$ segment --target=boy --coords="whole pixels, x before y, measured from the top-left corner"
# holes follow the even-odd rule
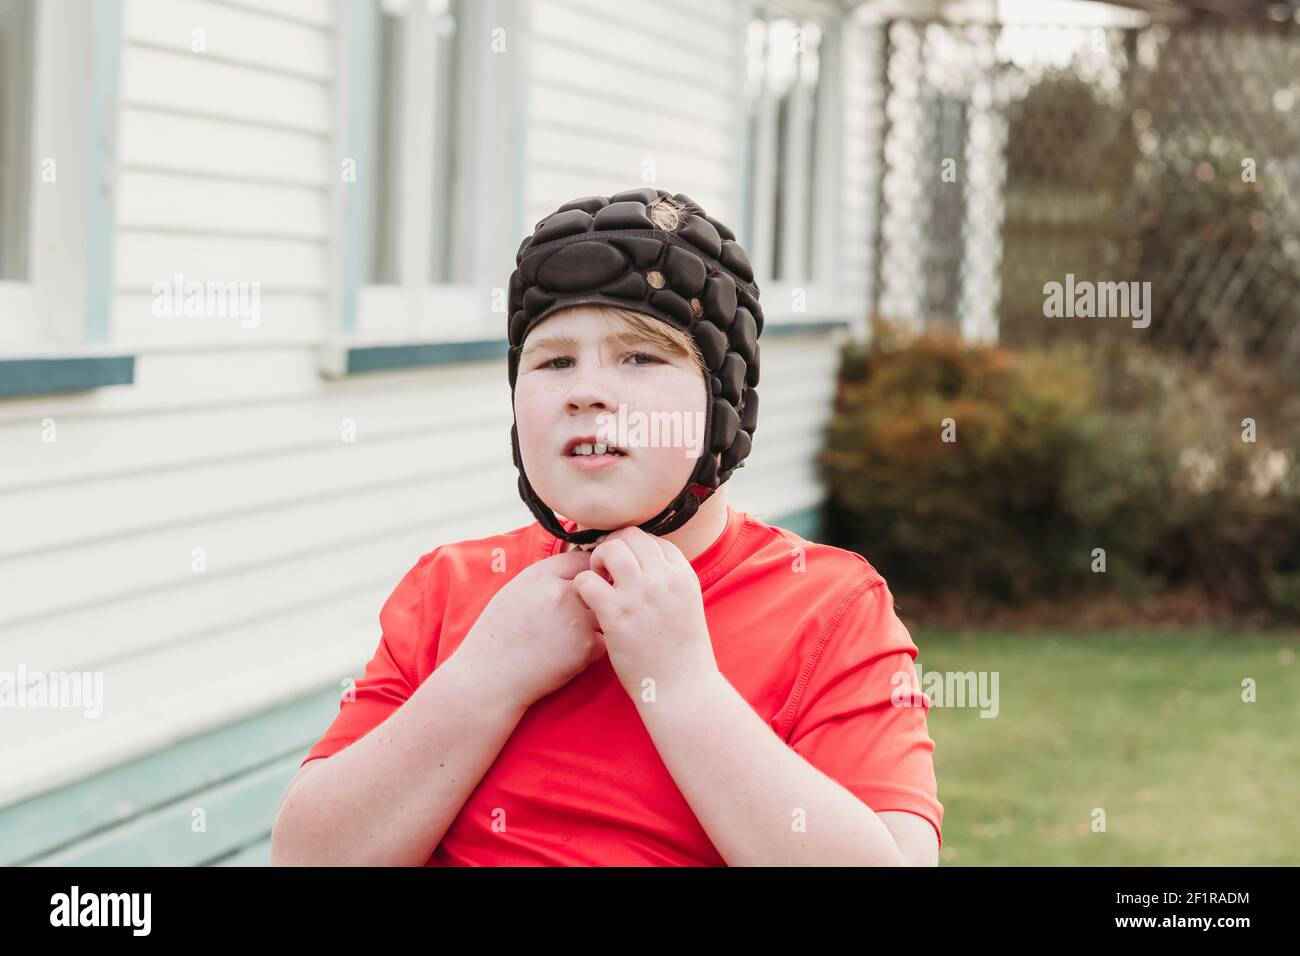
[[[729,507],[724,482],[747,455],[756,423],[761,309],[747,262],[732,233],[683,195],[640,189],[570,202],[545,219],[520,248],[511,282],[510,375],[515,414],[512,440],[521,496],[539,520],[501,535],[440,546],[419,559],[383,606],[379,649],[329,729],[310,751],[282,801],[271,840],[275,864],[467,865],[935,865],[942,832],[924,695],[913,693],[916,647],[897,616],[885,581],[857,554],[809,542]]]

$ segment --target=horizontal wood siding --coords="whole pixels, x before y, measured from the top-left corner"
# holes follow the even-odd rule
[[[122,27],[118,160],[115,185],[116,246],[115,259],[114,344],[156,352],[159,346],[255,345],[273,343],[316,344],[323,328],[329,279],[331,131],[334,123],[333,2],[228,3],[211,0],[125,0]],[[256,282],[264,321],[242,328],[239,319],[153,315],[154,284],[172,283],[178,274],[184,282]],[[184,362],[173,353],[158,364]]]
[[[117,155],[113,344],[136,356],[133,384],[0,403],[0,668],[103,673],[104,714],[37,708],[9,710],[0,726],[0,863],[265,864],[275,803],[302,756],[329,724],[340,679],[359,674],[377,644],[379,608],[408,568],[437,545],[528,525],[509,451],[510,397],[502,359],[322,379],[318,351],[329,325],[333,91],[336,4],[327,0],[124,0]],[[738,214],[743,32],[739,3],[539,0],[532,13],[525,197],[530,224],[572,196],[638,187],[643,159],[654,159],[663,187],[690,194],[726,222]],[[837,338],[821,333],[764,339],[763,412],[753,454],[728,488],[733,505],[769,521],[813,509],[822,499],[813,461],[829,411]],[[152,287],[179,272],[190,280],[261,281],[261,322],[241,329],[238,319],[154,317]],[[207,812],[207,832],[190,827],[196,807]],[[195,28],[204,30],[205,54],[191,50]]]
[[[739,216],[739,165],[743,152],[743,63],[745,27],[741,4],[730,0],[706,4],[670,3],[636,0],[610,4],[595,0],[537,0],[531,11],[530,78],[527,107],[530,115],[525,162],[525,228],[530,228],[566,200],[579,196],[612,193],[645,185],[687,194],[724,222]],[[654,181],[642,181],[647,162],[653,162]]]

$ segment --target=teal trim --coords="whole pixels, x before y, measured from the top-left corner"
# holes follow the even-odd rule
[[[342,684],[331,686],[265,712],[169,746],[160,751],[105,770],[93,776],[0,809],[0,865],[62,862],[132,864],[189,864],[214,862],[268,839],[278,799],[309,750],[337,715]],[[206,834],[191,831],[191,809],[203,807],[209,820]]]
[[[504,339],[464,341],[350,348],[347,354],[347,373],[352,374],[411,367],[454,364],[505,359],[509,342]]]
[[[200,866],[217,862],[230,852],[268,839],[279,802],[297,769],[301,756],[295,753],[240,778],[211,786],[133,819],[109,831],[92,836],[47,857],[30,862],[32,866]]]
[[[132,384],[134,377],[134,356],[129,356],[44,359],[16,359],[0,360],[0,397],[10,397],[87,390],[112,385]]]
[[[248,867],[269,867],[271,863],[271,840],[267,838],[235,852],[229,856],[213,862],[211,865],[227,867],[243,866]]]
[[[113,301],[113,271],[114,221],[112,180],[115,172],[116,127],[122,10],[122,0],[94,0],[92,11],[91,88],[89,182],[86,237],[85,339],[89,342],[106,342],[110,338]]]
[[[823,535],[823,508],[820,504],[813,507],[786,514],[770,521],[765,520],[768,524],[790,531],[811,542],[820,541]]]
[[[357,328],[359,291],[368,278],[372,239],[374,208],[374,194],[378,173],[373,167],[374,147],[374,94],[376,79],[376,48],[379,12],[375,0],[356,0],[346,6],[351,12],[350,45],[347,81],[346,127],[347,157],[355,162],[355,182],[342,181],[345,203],[340,323],[344,334],[354,333]]]
[[[773,322],[765,323],[760,338],[768,339],[806,334],[822,334],[838,330],[848,330],[852,324],[847,320],[822,320],[805,322]]]
[[[509,344],[506,339],[475,340],[348,348],[347,352],[346,373],[353,374],[409,367],[444,365],[505,359]],[[765,325],[762,336],[768,339],[807,334],[821,334],[849,328],[850,324],[843,319],[811,322],[788,323],[772,323]]]
[[[411,368],[417,365],[452,365],[465,362],[489,362],[494,359],[504,359],[511,343],[503,338],[478,338],[463,342],[418,342],[405,345],[361,346],[347,350],[347,376],[362,372],[379,372],[387,368]],[[835,319],[816,323],[774,323],[763,326],[763,338],[780,338],[810,334],[823,334],[838,329],[849,329],[848,321]]]

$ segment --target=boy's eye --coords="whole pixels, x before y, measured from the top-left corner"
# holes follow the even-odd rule
[[[646,364],[655,363],[661,363],[664,361],[654,354],[643,352],[631,352],[625,354],[625,357],[634,359],[641,358],[648,359],[650,363],[640,362],[634,362],[633,364],[642,366]],[[538,365],[538,368],[561,368],[562,366],[557,365],[558,362],[573,362],[572,358],[567,356],[557,356]]]

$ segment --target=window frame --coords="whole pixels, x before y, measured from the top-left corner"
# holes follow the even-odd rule
[[[113,251],[114,247],[113,178],[116,150],[116,107],[120,53],[122,0],[93,0],[90,9],[80,0],[42,0],[34,5],[30,115],[27,278],[0,283],[0,398],[79,390],[133,381],[134,357],[121,355],[111,341]],[[42,181],[43,163],[54,160],[54,182]]]
[[[749,253],[762,294],[765,318],[769,324],[811,325],[853,321],[852,306],[842,298],[838,254],[842,174],[841,136],[844,119],[840,49],[845,12],[834,4],[812,0],[754,0],[747,9],[746,38],[752,21],[789,19],[799,24],[814,23],[819,27],[819,76],[813,106],[811,121],[796,128],[794,145],[809,161],[804,173],[812,194],[801,199],[797,191],[785,191],[786,208],[797,208],[802,201],[812,217],[810,241],[803,244],[811,272],[802,279],[774,279],[776,189],[777,185],[777,104],[765,80],[757,104],[758,119],[753,130],[747,129],[745,147],[744,234],[740,238]],[[804,311],[795,312],[793,302],[796,289],[805,291]]]
[[[437,39],[427,1],[411,0],[404,14],[402,92],[398,99],[397,163],[400,173],[396,251],[398,282],[374,285],[368,279],[375,210],[364,182],[366,165],[375,161],[370,108],[380,65],[375,62],[379,0],[342,0],[341,63],[345,71],[338,124],[341,155],[357,160],[357,183],[340,183],[340,201],[336,206],[343,268],[337,294],[338,334],[325,344],[322,368],[330,376],[371,367],[350,353],[409,345],[410,364],[427,364],[428,344],[503,341],[506,320],[504,294],[522,223],[524,131],[527,5],[505,0],[471,0],[457,31],[481,32],[481,44],[460,68],[461,77],[470,76],[466,89],[435,88]],[[470,282],[437,284],[431,280],[436,222],[434,184],[444,171],[437,168],[432,119],[452,95],[461,95],[464,114],[456,114],[458,127],[473,132],[457,141],[471,221],[451,225],[449,236],[466,239]],[[505,28],[507,51],[489,70],[489,26]]]
[[[0,276],[0,281],[23,281],[30,272],[30,228],[32,136],[34,95],[28,95],[34,88],[35,67],[33,53],[38,10],[33,0],[19,0],[11,6],[4,0],[0,0],[5,26],[27,30],[31,33],[12,34],[17,42],[6,44],[0,64],[0,172],[8,182],[17,184],[22,190],[20,195],[11,196],[0,182],[0,253],[11,234],[22,257],[21,278]],[[19,135],[12,138],[4,135],[3,124],[13,122]],[[21,217],[21,223],[5,222],[6,213]],[[16,75],[12,77],[5,75],[12,70]]]

